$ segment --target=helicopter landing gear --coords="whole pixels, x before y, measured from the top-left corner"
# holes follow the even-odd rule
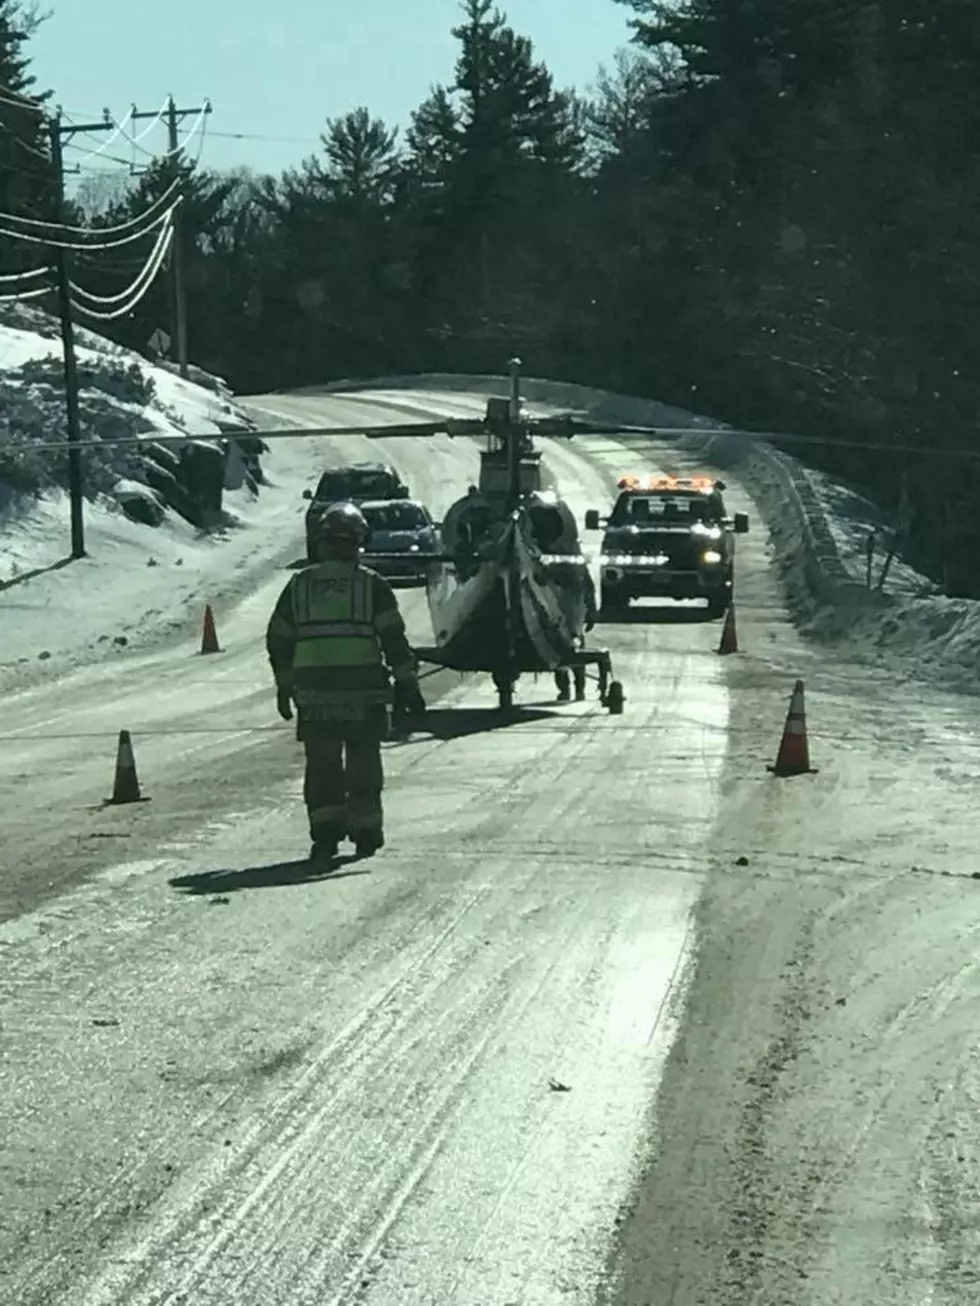
[[[598,684],[599,698],[602,705],[605,706],[608,692],[609,679],[611,672],[611,662],[608,660],[604,662],[600,662],[598,672]]]
[[[608,650],[594,649],[586,649],[577,653],[570,665],[584,666],[593,666],[597,667],[598,695],[600,703],[611,715],[621,715],[624,709],[625,695],[623,686],[620,681],[612,679],[612,668],[611,657]]]

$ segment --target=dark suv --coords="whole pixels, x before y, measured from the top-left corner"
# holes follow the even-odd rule
[[[318,518],[330,504],[345,501],[357,503],[374,500],[408,499],[411,491],[393,467],[387,464],[365,462],[329,469],[323,473],[315,491],[305,490],[303,497],[310,501],[305,520],[307,558],[312,561],[314,557],[315,524]]]
[[[709,618],[723,616],[732,599],[734,576],[734,535],[748,532],[749,518],[742,512],[729,519],[722,496],[724,482],[698,478],[687,480],[659,477],[644,481],[630,476],[619,481],[620,492],[605,525],[600,560],[601,602],[606,611],[626,608],[633,597],[663,597],[677,600],[706,598]],[[597,511],[588,512],[585,521],[587,530],[599,530],[603,524]]]

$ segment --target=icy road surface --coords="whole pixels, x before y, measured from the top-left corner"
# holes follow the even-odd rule
[[[691,943],[690,922],[724,756],[728,697],[722,663],[692,645],[691,632],[710,645],[716,627],[634,627],[619,640],[630,716],[612,720],[592,701],[491,731],[483,712],[495,701],[485,685],[444,676],[431,690],[445,695],[427,734],[388,750],[390,851],[327,882],[304,882],[305,825],[298,799],[300,757],[288,727],[276,724],[261,635],[283,573],[218,624],[226,654],[202,660],[189,648],[140,655],[13,698],[4,733],[2,779],[6,813],[0,1101],[4,1129],[0,1298],[20,1303],[305,1302],[589,1302],[600,1279],[672,1032],[672,1003]],[[476,473],[476,445],[445,440],[370,448],[400,461],[413,487],[440,512]],[[146,806],[98,812],[111,778],[115,732],[132,729]],[[579,513],[608,497],[611,471],[568,449],[554,449],[554,467]],[[273,398],[264,407],[281,419],[321,423],[341,402]],[[650,748],[668,761],[656,790],[672,819],[650,825]],[[403,603],[418,636],[425,637],[423,595],[406,591]],[[666,635],[674,653],[657,668],[643,655]],[[544,677],[524,698],[550,704],[554,687]],[[695,720],[677,713],[681,698],[699,704]],[[376,403],[371,420],[405,416]]]
[[[0,887],[0,1301],[21,1306],[250,1306],[254,1303],[485,1306],[594,1302],[610,1279],[616,1306],[874,1303],[975,1300],[976,917],[975,838],[968,815],[977,762],[975,707],[922,686],[894,686],[800,644],[775,582],[763,526],[756,517],[739,553],[739,657],[715,655],[720,629],[677,607],[662,621],[597,627],[627,688],[626,715],[612,719],[590,703],[554,709],[547,678],[521,686],[535,709],[519,724],[489,729],[487,686],[444,674],[431,681],[428,731],[387,749],[389,849],[326,880],[308,877],[298,746],[275,715],[261,637],[283,570],[218,620],[224,654],[202,660],[189,646],[144,652],[8,699],[0,744],[4,871]],[[672,452],[584,439],[545,452],[576,513],[607,504],[617,473],[673,466]],[[404,411],[482,412],[483,398],[423,395],[361,399],[275,396],[261,402],[272,418],[301,422],[404,420]],[[475,445],[436,440],[343,447],[393,459],[438,514],[476,473]],[[767,777],[795,676],[806,677],[815,776],[782,783]],[[104,811],[119,728],[131,729],[147,804]],[[405,591],[403,606],[417,639],[428,637],[422,595]],[[730,507],[755,509],[733,485]]]

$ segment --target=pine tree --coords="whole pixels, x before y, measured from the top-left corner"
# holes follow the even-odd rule
[[[0,211],[28,217],[49,218],[53,208],[55,179],[51,164],[45,108],[50,92],[37,92],[26,49],[41,20],[35,9],[16,0],[0,0]],[[0,271],[11,272],[39,265],[42,260],[39,246],[4,238],[0,244]]]
[[[330,182],[334,197],[351,203],[354,207],[364,210],[383,206],[390,202],[397,168],[397,131],[389,130],[383,121],[372,117],[366,107],[362,106],[342,117],[329,120],[321,139],[327,162],[325,173]]]
[[[552,312],[538,282],[546,269],[543,248],[553,234],[554,217],[570,195],[571,180],[583,157],[580,107],[571,96],[557,90],[545,65],[536,59],[531,41],[515,32],[489,0],[465,0],[462,21],[452,31],[460,46],[452,85],[436,87],[415,114],[409,134],[404,187],[410,218],[407,231],[413,250],[414,282],[431,314],[428,325],[433,341],[451,339],[454,356],[468,367],[498,366],[501,352],[519,346],[521,339],[542,341],[549,332]]]

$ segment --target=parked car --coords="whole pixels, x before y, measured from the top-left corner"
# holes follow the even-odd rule
[[[370,533],[362,550],[364,563],[390,579],[425,580],[432,563],[432,555],[440,550],[439,528],[423,504],[409,499],[361,502],[359,506],[368,523]]]
[[[313,547],[316,521],[330,504],[342,501],[350,501],[360,505],[367,500],[386,500],[409,499],[410,492],[397,470],[390,465],[378,462],[364,462],[328,469],[323,473],[315,491],[305,490],[303,497],[310,501],[305,520],[307,558],[312,561],[315,556]]]

